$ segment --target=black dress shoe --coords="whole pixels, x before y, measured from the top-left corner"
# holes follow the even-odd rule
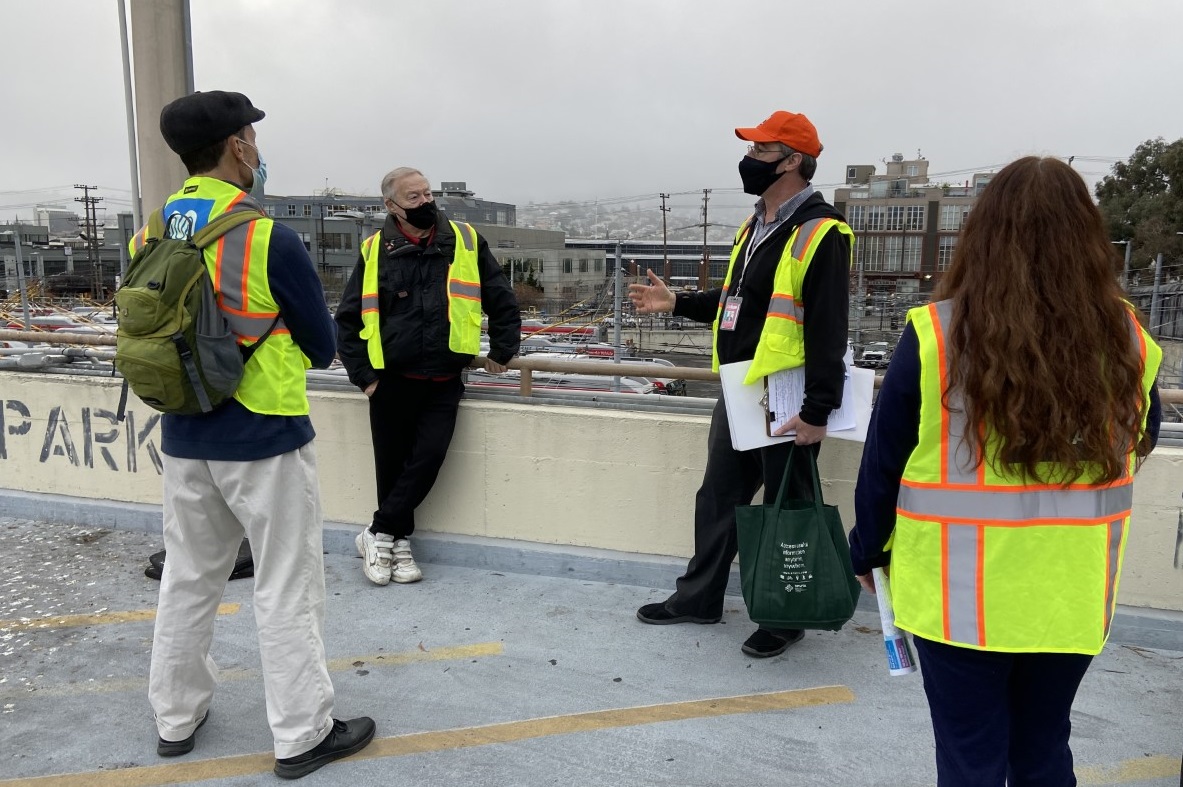
[[[704,618],[672,612],[664,602],[643,605],[637,612],[637,618],[644,623],[656,625],[665,625],[689,622],[701,624],[712,624],[720,622],[720,617]]]
[[[253,559],[248,540],[244,538],[240,545],[233,569],[229,577],[230,580],[252,577],[254,572],[253,567]],[[145,576],[158,581],[161,580],[164,565],[166,558],[166,551],[162,550],[149,556],[149,567],[145,569]]]
[[[756,658],[765,658],[772,657],[782,654],[787,648],[803,639],[804,631],[799,629],[783,629],[773,630],[760,628],[746,640],[741,649],[744,654]]]
[[[196,732],[205,724],[209,717],[209,710],[204,715],[191,735],[185,739],[180,741],[167,741],[162,738],[158,738],[158,742],[157,751],[159,756],[166,757],[180,756],[188,753],[193,750],[195,743]]]
[[[367,717],[361,717],[346,721],[333,719],[333,727],[328,736],[318,745],[306,753],[289,758],[277,759],[274,768],[274,773],[282,779],[296,779],[307,775],[335,760],[349,756],[359,751],[371,742],[375,734],[376,726],[373,720]]]

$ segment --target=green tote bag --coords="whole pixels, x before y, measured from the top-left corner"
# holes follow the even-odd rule
[[[797,450],[795,444],[790,451],[781,485],[774,504],[737,506],[736,513],[742,592],[752,621],[764,627],[838,630],[852,617],[859,594],[859,585],[853,574],[846,537],[837,507],[824,504],[815,457],[808,449]],[[790,469],[796,455],[804,453],[812,471],[814,501],[785,499]]]

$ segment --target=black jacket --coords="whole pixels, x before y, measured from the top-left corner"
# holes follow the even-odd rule
[[[803,282],[805,365],[805,398],[800,416],[805,422],[817,426],[825,425],[831,411],[840,406],[845,375],[842,359],[847,349],[849,302],[850,243],[846,235],[830,229],[820,243]],[[720,364],[752,360],[754,356],[773,290],[775,271],[792,230],[806,221],[818,218],[834,218],[845,221],[844,217],[819,194],[813,194],[790,217],[759,244],[748,266],[741,290],[742,302],[734,331],[718,331],[717,350]],[[702,322],[714,322],[722,289],[715,289],[701,293],[684,293],[677,296],[674,314]],[[733,273],[733,288],[751,235],[747,234]]]
[[[394,217],[389,215],[381,232],[378,279],[380,328],[386,372],[431,375],[457,375],[474,356],[454,353],[448,348],[449,330],[447,295],[447,274],[457,240],[446,217],[441,213],[433,238],[423,246],[410,240],[399,230]],[[503,365],[518,353],[520,341],[521,322],[518,304],[510,285],[483,237],[478,236],[478,264],[480,273],[482,310],[489,316],[490,359]],[[361,337],[361,294],[364,260],[359,253],[359,261],[347,283],[335,316],[338,329],[338,354],[352,383],[363,389],[379,378],[369,361],[366,343]]]

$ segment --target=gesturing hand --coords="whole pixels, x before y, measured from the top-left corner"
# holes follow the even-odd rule
[[[628,290],[628,296],[638,314],[650,314],[664,312],[672,312],[676,302],[676,296],[651,269],[646,271],[652,285],[638,284],[630,284]]]

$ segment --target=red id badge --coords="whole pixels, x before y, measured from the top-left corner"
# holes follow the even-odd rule
[[[736,296],[726,298],[719,328],[721,330],[734,331],[740,306],[742,302],[742,297]]]

